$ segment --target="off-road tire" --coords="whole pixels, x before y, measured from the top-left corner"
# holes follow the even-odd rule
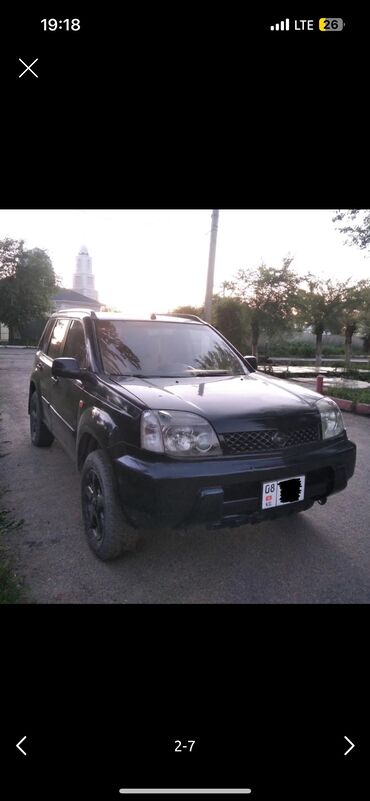
[[[38,447],[47,447],[51,445],[54,439],[54,437],[44,423],[42,419],[41,407],[39,399],[36,391],[34,391],[31,397],[30,404],[30,431],[32,444]]]
[[[124,552],[135,550],[138,540],[138,531],[131,527],[124,516],[118,496],[116,481],[111,463],[107,455],[102,450],[95,450],[89,454],[84,463],[81,475],[81,496],[82,514],[85,531],[89,546],[96,556],[104,562],[118,557]]]

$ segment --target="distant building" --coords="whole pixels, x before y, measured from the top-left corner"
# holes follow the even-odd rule
[[[87,247],[83,245],[80,249],[76,261],[76,270],[73,276],[73,289],[68,289],[63,287],[59,287],[54,294],[53,299],[54,309],[57,311],[68,308],[75,308],[84,307],[92,309],[96,311],[101,311],[102,305],[98,299],[98,295],[94,285],[95,280],[92,271],[92,260],[89,255]]]
[[[88,308],[97,311],[101,310],[103,304],[98,301],[67,288],[62,287],[58,287],[52,298],[54,308],[53,311],[59,311],[63,309],[84,308]]]
[[[98,302],[98,295],[94,285],[94,276],[92,272],[92,260],[89,255],[87,247],[83,245],[80,249],[76,262],[76,270],[73,276],[73,290],[89,298],[92,298]]]

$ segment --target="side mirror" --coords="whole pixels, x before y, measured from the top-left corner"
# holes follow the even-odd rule
[[[53,377],[68,378],[80,379],[82,375],[82,372],[80,368],[76,359],[72,358],[61,358],[63,357],[54,359],[52,366],[51,373]]]
[[[257,369],[257,360],[256,356],[251,355],[248,355],[244,356],[244,358],[247,363],[248,366],[252,368],[252,371],[256,371]]]

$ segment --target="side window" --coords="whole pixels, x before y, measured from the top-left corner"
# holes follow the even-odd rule
[[[50,341],[47,352],[48,356],[53,360],[61,355],[62,345],[68,325],[69,325],[69,319],[58,319],[55,324]]]
[[[45,327],[41,337],[38,345],[38,349],[44,352],[46,352],[46,350],[48,343],[51,331],[54,325],[54,319],[52,318],[50,319],[49,319]]]
[[[81,322],[73,320],[66,339],[62,356],[76,359],[80,368],[82,369],[87,367],[87,353],[84,332]]]

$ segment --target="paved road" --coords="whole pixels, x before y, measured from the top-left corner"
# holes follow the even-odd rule
[[[110,564],[98,562],[85,543],[79,505],[79,477],[68,457],[56,442],[50,449],[36,449],[30,444],[27,408],[28,380],[33,359],[33,351],[0,348],[0,404],[2,408],[1,439],[9,442],[2,446],[10,454],[1,462],[3,482],[10,488],[5,505],[19,518],[24,518],[24,527],[6,535],[6,542],[12,553],[17,571],[24,580],[30,602],[46,603],[370,603],[370,493],[369,489],[370,419],[347,414],[345,420],[349,436],[359,446],[356,472],[346,491],[330,498],[324,507],[316,505],[309,511],[296,517],[235,529],[212,532],[201,527],[181,533],[175,531],[145,532],[139,551]]]

